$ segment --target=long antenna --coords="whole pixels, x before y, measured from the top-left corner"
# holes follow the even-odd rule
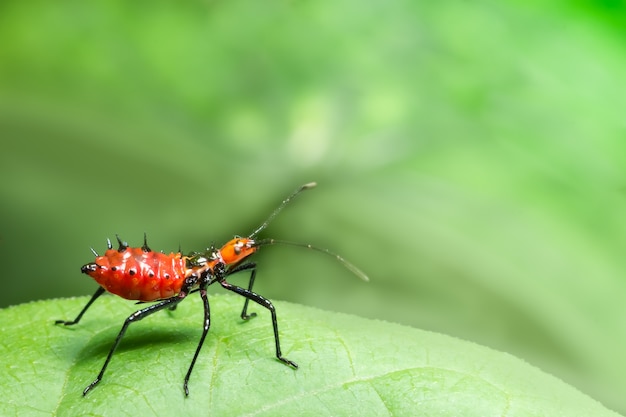
[[[334,258],[342,264],[349,270],[353,273],[358,277],[364,281],[369,282],[369,277],[361,270],[353,264],[343,258],[339,255],[332,252],[327,249],[316,247],[309,244],[306,244],[288,241],[273,239],[263,239],[254,243],[253,246],[257,247],[262,246],[267,246],[277,244],[284,244],[286,245],[302,247],[320,252],[330,256]]]
[[[304,184],[283,201],[265,221],[247,237],[252,239],[267,227],[269,224],[290,201],[298,195],[301,191],[307,190],[316,186],[318,184],[315,182],[309,182],[311,183]]]

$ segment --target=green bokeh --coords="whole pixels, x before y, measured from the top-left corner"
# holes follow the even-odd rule
[[[626,103],[625,9],[621,2],[470,2],[450,0],[435,2],[383,1],[239,1],[225,2],[3,2],[0,7],[0,243],[3,271],[0,305],[94,292],[95,286],[78,268],[92,259],[89,247],[101,252],[116,232],[136,246],[146,231],[152,248],[196,250],[253,230],[286,195],[302,183],[316,179],[320,187],[302,196],[267,229],[265,236],[313,243],[344,255],[371,275],[372,283],[362,284],[329,258],[295,248],[265,248],[259,255],[258,291],[273,298],[396,321],[465,338],[515,354],[558,376],[625,414],[626,361],[622,352],[626,341],[625,269],[626,225],[626,125],[623,113]]]

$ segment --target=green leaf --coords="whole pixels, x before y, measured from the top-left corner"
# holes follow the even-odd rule
[[[293,248],[267,248],[259,253],[259,286],[274,298],[432,329],[515,354],[561,378],[625,415],[626,278],[626,211],[624,115],[626,104],[625,2],[556,0],[424,1],[352,0],[286,1],[41,1],[5,0],[0,3],[0,91],[0,241],[4,277],[0,307],[37,299],[83,295],[95,284],[78,270],[116,234],[138,246],[145,231],[155,250],[199,250],[255,229],[287,193],[305,181],[317,180],[321,186],[281,214],[262,237],[293,240],[329,248],[355,263],[372,277],[372,284],[359,286],[331,271],[342,266]],[[27,292],[19,278],[35,262],[41,273],[29,275]]]
[[[312,416],[327,415],[383,416],[387,415],[470,416],[618,416],[598,403],[559,380],[512,356],[454,338],[395,324],[324,311],[284,302],[276,302],[283,354],[301,366],[295,371],[274,359],[274,345],[269,313],[257,305],[252,308],[259,316],[247,323],[238,318],[243,299],[230,295],[211,296],[212,322],[210,332],[190,380],[190,396],[185,398],[181,384],[200,335],[202,312],[199,297],[191,297],[172,312],[159,313],[131,326],[99,385],[85,398],[81,392],[95,377],[124,319],[137,306],[116,297],[100,298],[75,327],[53,325],[53,319],[73,319],[87,301],[86,297],[35,302],[1,310],[2,338],[0,353],[2,359],[0,416],[100,415],[131,416],[198,415]]]

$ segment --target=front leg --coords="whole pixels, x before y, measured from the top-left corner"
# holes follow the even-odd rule
[[[233,285],[222,279],[219,283],[226,289],[234,292],[245,297],[246,301],[251,300],[264,307],[270,311],[271,315],[274,333],[276,352],[276,357],[282,362],[287,365],[297,369],[298,365],[294,362],[287,359],[282,356],[279,339],[279,335],[275,308],[271,302],[271,301],[260,295],[244,288]],[[247,305],[244,306],[244,312]]]
[[[252,293],[252,290],[255,279],[256,273],[256,263],[245,263],[231,269],[226,272],[225,276],[231,275],[235,273],[244,271],[251,270],[250,280],[249,278],[248,292]],[[255,312],[248,314],[247,311],[249,300],[250,299],[246,297],[242,311],[241,316],[242,320],[247,320],[251,318],[256,316]]]

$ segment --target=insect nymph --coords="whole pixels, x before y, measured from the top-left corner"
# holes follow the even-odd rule
[[[333,257],[366,282],[368,277],[358,268],[341,257],[327,250],[304,244],[272,239],[257,240],[256,237],[293,198],[301,192],[314,187],[316,183],[309,183],[300,187],[281,203],[267,219],[247,237],[235,237],[219,248],[210,248],[202,252],[195,252],[185,256],[179,252],[167,254],[152,251],[148,246],[145,235],[143,247],[130,247],[118,237],[118,249],[113,248],[111,242],[107,240],[107,249],[102,257],[92,250],[97,258],[82,267],[81,271],[94,279],[100,286],[73,321],[56,320],[55,324],[76,325],[96,299],[107,291],[126,299],[154,303],[131,314],[125,321],[113,344],[97,377],[83,390],[83,395],[89,393],[101,380],[119,344],[131,323],[141,320],[158,311],[172,309],[191,293],[198,292],[202,300],[204,308],[203,330],[183,383],[184,394],[189,395],[188,384],[190,376],[210,327],[210,314],[207,287],[217,282],[224,288],[245,297],[241,318],[246,320],[256,315],[247,313],[247,307],[250,300],[270,310],[275,342],[275,353],[278,360],[295,369],[297,364],[283,356],[280,347],[278,325],[275,307],[268,299],[254,292],[253,287],[256,275],[256,263],[247,261],[260,247],[276,244],[295,245],[315,250]],[[234,285],[227,281],[228,276],[245,271],[251,271],[247,288]]]

